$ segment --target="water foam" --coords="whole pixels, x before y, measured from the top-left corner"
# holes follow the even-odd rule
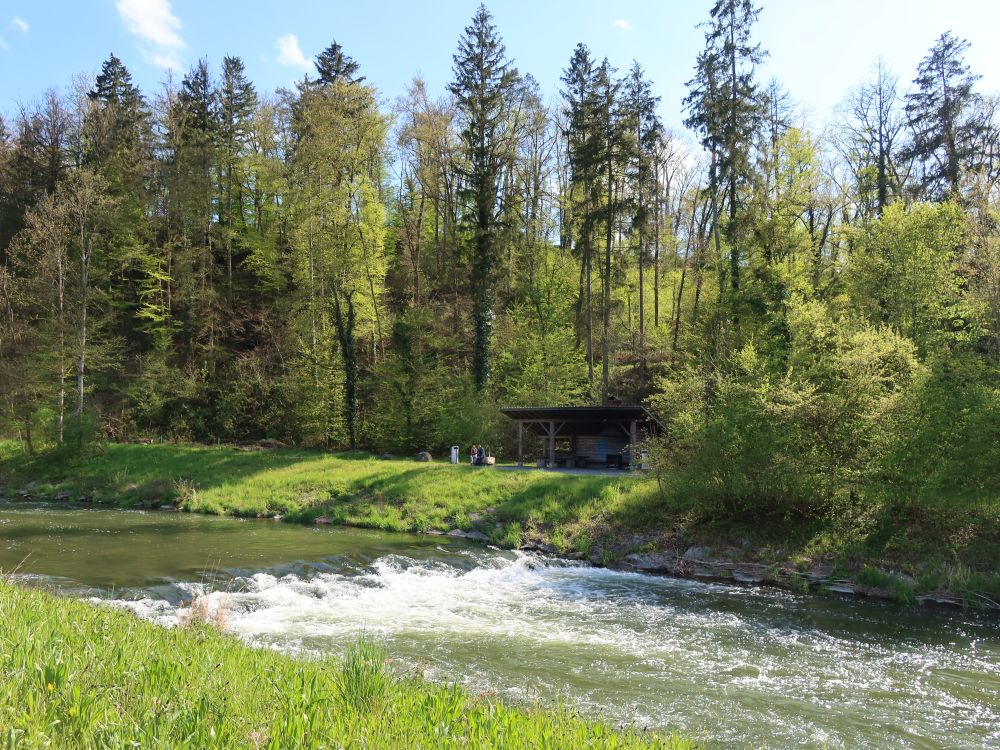
[[[830,620],[831,603],[785,593],[671,580],[549,561],[529,554],[450,550],[439,560],[419,560],[392,553],[364,566],[308,573],[264,572],[235,577],[221,590],[202,583],[173,583],[171,596],[145,596],[115,603],[168,626],[192,616],[192,600],[201,616],[217,620],[249,643],[303,653],[336,653],[364,632],[384,641],[396,657],[434,679],[461,681],[473,689],[496,690],[512,699],[559,697],[586,711],[623,721],[699,734],[724,743],[843,747],[978,747],[1000,742],[1000,669],[996,644],[973,638],[976,648],[957,648],[957,639],[967,637],[960,622],[937,643],[923,631],[891,637],[854,622],[852,615],[878,620],[883,613],[839,607],[839,616]]]

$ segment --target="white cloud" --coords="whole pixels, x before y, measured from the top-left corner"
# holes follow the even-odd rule
[[[629,21],[625,19],[617,19],[613,22],[613,26],[622,31],[627,31],[631,29],[631,25]]]
[[[276,39],[275,44],[278,50],[278,63],[283,66],[301,68],[307,70],[312,67],[312,63],[304,55],[300,47],[296,35],[291,32]]]
[[[5,51],[9,51],[9,46],[5,39],[2,37],[0,37],[0,50]]]
[[[11,21],[11,25],[17,28],[22,34],[27,34],[29,30],[29,25],[26,21],[19,17],[15,16]]]
[[[180,52],[187,46],[179,33],[182,23],[172,12],[169,0],[118,0],[116,8],[128,31],[140,39],[142,43],[140,47],[147,60],[163,68],[180,68]]]

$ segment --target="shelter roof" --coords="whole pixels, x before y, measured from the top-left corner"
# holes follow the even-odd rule
[[[553,422],[562,425],[559,434],[563,436],[597,435],[604,434],[609,428],[614,429],[620,427],[627,433],[631,422],[635,421],[640,430],[653,434],[660,434],[663,430],[662,424],[644,407],[639,405],[616,405],[612,406],[512,407],[501,408],[500,412],[511,419],[522,422],[531,431],[544,434],[548,423]],[[536,425],[538,430],[532,429]]]

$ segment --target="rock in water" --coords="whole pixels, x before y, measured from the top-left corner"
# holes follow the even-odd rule
[[[464,538],[467,539],[482,542],[489,542],[489,537],[485,534],[476,530],[466,532],[456,528],[449,531],[446,535],[450,537]]]
[[[663,553],[632,553],[624,556],[624,561],[639,570],[645,572],[672,572],[675,568],[673,557]]]
[[[691,546],[683,555],[683,559],[691,561],[700,561],[708,559],[710,551],[707,547],[701,546]]]
[[[415,460],[419,462],[432,462],[432,457],[430,453],[426,451],[420,451],[415,456]]]

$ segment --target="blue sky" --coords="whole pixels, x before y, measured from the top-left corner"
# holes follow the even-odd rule
[[[395,0],[372,3],[338,0],[324,2],[236,0],[0,0],[0,111],[8,113],[37,98],[47,87],[67,88],[75,73],[95,72],[111,50],[121,57],[147,95],[157,92],[171,68],[177,80],[198,57],[207,55],[215,70],[225,54],[241,55],[258,89],[267,92],[301,77],[313,57],[335,37],[362,66],[362,71],[388,100],[400,95],[415,72],[423,73],[433,91],[443,92],[458,37],[478,4],[478,0],[439,0],[424,4]],[[770,54],[760,78],[777,77],[820,126],[849,89],[868,77],[875,58],[881,54],[905,84],[913,78],[916,65],[939,34],[948,29],[973,43],[967,60],[983,78],[980,89],[991,93],[1000,90],[1000,58],[995,49],[1000,19],[1000,1],[979,0],[765,0],[756,35]],[[623,71],[637,58],[654,82],[666,123],[678,129],[682,118],[680,103],[704,34],[694,26],[707,18],[711,0],[494,0],[488,4],[511,55],[521,70],[533,74],[552,98],[558,94],[558,78],[577,42],[585,42],[598,58],[606,56]]]

